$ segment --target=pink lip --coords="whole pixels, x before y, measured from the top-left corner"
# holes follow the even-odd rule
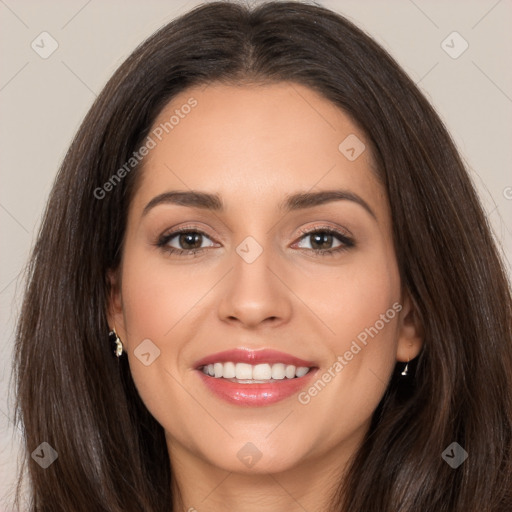
[[[293,365],[297,367],[314,367],[315,363],[311,361],[307,361],[276,350],[268,349],[253,350],[249,349],[238,348],[236,349],[220,352],[210,355],[196,362],[194,367],[197,369],[209,364],[213,364],[217,362],[238,362],[252,364],[269,363],[267,364],[283,363],[289,365]]]
[[[314,363],[278,351],[267,349],[257,351],[246,349],[235,349],[210,355],[198,361],[195,366],[199,377],[209,390],[222,399],[229,403],[241,406],[258,407],[270,405],[290,397],[298,392],[309,384],[318,370]],[[256,384],[245,384],[231,381],[227,379],[210,377],[202,372],[201,367],[216,362],[239,362],[251,364],[267,363],[272,364],[280,362],[298,367],[308,367],[312,369],[304,376],[299,378],[276,380],[268,383]]]
[[[241,406],[246,406],[259,407],[276,403],[298,393],[302,389],[306,387],[319,369],[312,369],[304,376],[300,378],[286,379],[270,382],[267,384],[244,384],[233,382],[227,379],[210,377],[199,370],[197,372],[198,375],[211,392],[227,402]]]

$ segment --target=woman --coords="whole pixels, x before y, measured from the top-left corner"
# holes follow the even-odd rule
[[[163,27],[135,51],[113,76],[85,118],[56,179],[30,265],[28,286],[17,334],[18,416],[24,426],[33,511],[289,510],[370,512],[509,511],[512,507],[512,349],[510,289],[486,219],[457,151],[437,115],[412,82],[384,50],[343,17],[319,6],[290,2],[267,3],[252,9],[224,1],[201,6]]]

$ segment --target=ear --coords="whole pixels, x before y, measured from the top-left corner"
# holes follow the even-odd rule
[[[399,324],[397,352],[396,357],[398,361],[407,362],[415,358],[420,352],[423,345],[424,333],[422,324],[415,306],[408,292],[405,292],[402,304],[403,307],[400,313]]]
[[[107,308],[107,318],[110,330],[116,329],[117,334],[121,339],[125,339],[126,328],[125,330],[122,302],[120,271],[109,270],[107,273],[107,277],[109,284],[109,292]]]

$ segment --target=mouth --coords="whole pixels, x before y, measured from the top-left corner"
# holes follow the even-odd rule
[[[273,364],[265,363],[254,365],[244,363],[224,362],[216,362],[216,363],[205,365],[200,368],[204,374],[217,379],[226,379],[231,382],[246,383],[265,383],[277,381],[285,379],[294,379],[304,377],[311,369],[310,367],[287,365],[283,363],[277,363]]]
[[[211,392],[220,398],[232,404],[243,406],[263,406],[272,404],[290,397],[297,393],[309,383],[318,369],[315,363],[294,357],[288,354],[271,350],[257,350],[238,349],[214,354],[197,362],[195,368],[201,380]]]

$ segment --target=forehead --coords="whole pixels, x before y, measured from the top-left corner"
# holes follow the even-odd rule
[[[224,195],[227,201],[257,204],[265,200],[269,204],[281,202],[283,193],[334,188],[350,188],[354,193],[365,194],[372,202],[371,195],[384,195],[376,176],[370,150],[364,133],[342,110],[313,90],[299,84],[283,82],[274,84],[240,85],[211,84],[206,86],[189,88],[173,98],[159,114],[149,134],[155,144],[143,161],[138,189],[134,199],[134,208],[141,209],[154,196],[168,190],[198,189]]]

